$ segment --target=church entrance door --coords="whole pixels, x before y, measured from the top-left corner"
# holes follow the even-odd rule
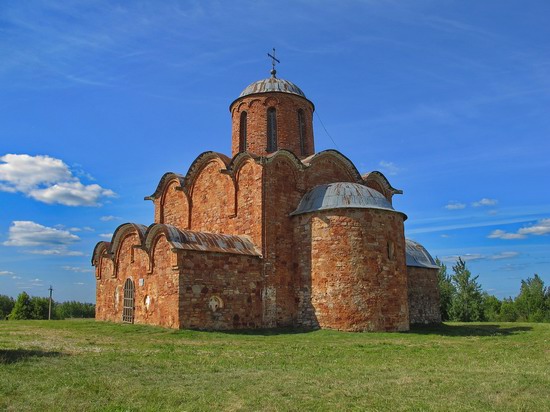
[[[134,323],[134,313],[135,291],[134,283],[131,279],[127,279],[124,286],[123,314],[122,321],[126,323]]]

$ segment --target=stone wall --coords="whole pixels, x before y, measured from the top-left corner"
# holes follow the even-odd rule
[[[373,331],[378,330],[397,331],[408,330],[409,324],[404,244],[403,215],[398,213],[373,209],[338,209],[317,212],[296,216],[295,243],[299,252],[298,261],[300,285],[296,295],[299,301],[298,322],[302,326],[354,331]]]
[[[431,268],[427,268],[407,266],[408,282],[408,295],[410,319],[410,324],[429,324],[441,322],[440,303],[440,298],[437,274],[439,269]]]
[[[179,264],[181,268],[180,289],[180,316],[182,328],[208,329],[221,330],[228,329],[255,328],[263,326],[262,307],[262,293],[263,287],[261,258],[252,256],[242,255],[193,251],[180,251],[178,257]]]

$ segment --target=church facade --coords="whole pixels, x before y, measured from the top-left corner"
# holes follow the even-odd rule
[[[405,331],[413,323],[440,323],[437,265],[421,245],[404,238],[405,214],[394,209],[391,198],[402,191],[393,188],[385,176],[377,171],[361,175],[351,161],[335,149],[315,153],[313,127],[314,105],[295,84],[277,77],[274,69],[270,78],[251,83],[230,106],[232,121],[232,157],[211,151],[200,154],[185,174],[167,173],[162,177],[154,193],[146,198],[154,203],[154,223],[148,226],[132,223],[120,224],[109,242],[98,242],[93,253],[96,282],[96,319],[117,322],[143,323],[173,328],[224,329],[284,327],[327,328],[350,331]]]

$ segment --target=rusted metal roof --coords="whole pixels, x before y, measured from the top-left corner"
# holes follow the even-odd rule
[[[236,254],[257,256],[261,256],[261,252],[257,249],[252,241],[248,236],[236,235],[218,234],[203,232],[198,232],[179,229],[171,225],[163,224],[154,224],[149,227],[145,242],[145,248],[149,251],[158,232],[164,233],[167,240],[171,245],[175,249]]]
[[[409,266],[438,269],[439,267],[434,260],[427,250],[420,244],[416,242],[406,238],[406,265]]]
[[[269,92],[280,92],[293,94],[298,95],[305,98],[306,97],[302,90],[292,82],[286,80],[273,77],[257,81],[247,86],[239,96],[238,98],[253,94]]]
[[[315,187],[303,196],[297,208],[291,215],[295,215],[322,210],[330,209],[353,208],[384,209],[383,210],[395,211],[391,204],[382,194],[375,190],[366,186],[360,184],[348,182],[338,182],[334,183],[321,185]]]

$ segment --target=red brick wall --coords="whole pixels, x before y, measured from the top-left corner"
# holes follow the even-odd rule
[[[237,191],[237,215],[234,220],[234,234],[242,234],[250,236],[255,244],[260,248],[262,247],[262,227],[261,223],[262,217],[262,179],[263,167],[252,160],[248,160],[236,171]]]
[[[408,330],[409,326],[407,295],[407,281],[404,246],[403,218],[400,214],[372,209],[337,209],[296,216],[295,239],[299,253],[297,262],[301,277],[297,296],[299,300],[298,322],[305,326],[354,331],[369,330]],[[388,241],[393,242],[393,258],[388,255]]]
[[[415,267],[407,266],[408,282],[408,292],[410,324],[422,324],[441,323],[440,302],[440,298],[437,275],[438,271],[437,269]]]
[[[261,327],[263,325],[261,292],[263,287],[261,261],[258,257],[193,251],[181,251],[179,257],[181,268],[180,288],[182,292],[180,299],[181,328],[214,329],[232,329]],[[215,311],[210,308],[210,300],[217,297],[223,301],[223,307]]]
[[[314,153],[313,126],[313,106],[307,99],[294,95],[274,92],[248,96],[239,99],[230,107],[232,118],[232,156],[239,152],[240,128],[240,118],[243,111],[247,111],[247,140],[248,144],[247,151],[260,155],[267,155],[267,110],[271,107],[277,108],[277,149],[286,149],[292,151],[299,157],[306,157]],[[298,113],[299,108],[303,110],[305,127],[305,152],[302,156],[300,147]]]
[[[280,156],[265,165],[266,169],[265,194],[265,246],[264,251],[266,263],[266,288],[265,292],[266,306],[266,318],[269,326],[285,326],[294,324],[296,316],[296,302],[295,295],[296,271],[294,254],[295,246],[292,241],[293,233],[293,225],[289,214],[295,210],[303,194],[297,187],[302,176],[293,162],[284,156]]]
[[[191,229],[197,231],[234,234],[233,220],[235,216],[235,187],[231,177],[228,175],[219,172],[226,167],[222,162],[216,159],[212,159],[207,162],[194,181],[190,189],[192,201],[191,216]]]
[[[161,210],[159,223],[163,223],[172,225],[182,229],[189,229],[189,206],[187,198],[184,192],[180,188],[180,184],[179,180],[175,179],[167,185],[161,198],[160,206]]]
[[[177,254],[171,250],[171,247],[164,235],[160,235],[153,244],[151,253],[152,269],[148,274],[144,273],[136,280],[136,323],[144,323],[174,328],[180,328],[179,311],[179,271],[177,265]],[[139,286],[139,278],[143,278],[143,286]],[[149,297],[149,307],[147,307],[146,302],[147,297]]]
[[[310,166],[305,170],[304,183],[306,190],[309,190],[318,185],[339,182],[355,182],[355,180],[351,174],[347,166],[343,164],[341,160],[334,155],[327,154],[317,159],[314,159]]]

